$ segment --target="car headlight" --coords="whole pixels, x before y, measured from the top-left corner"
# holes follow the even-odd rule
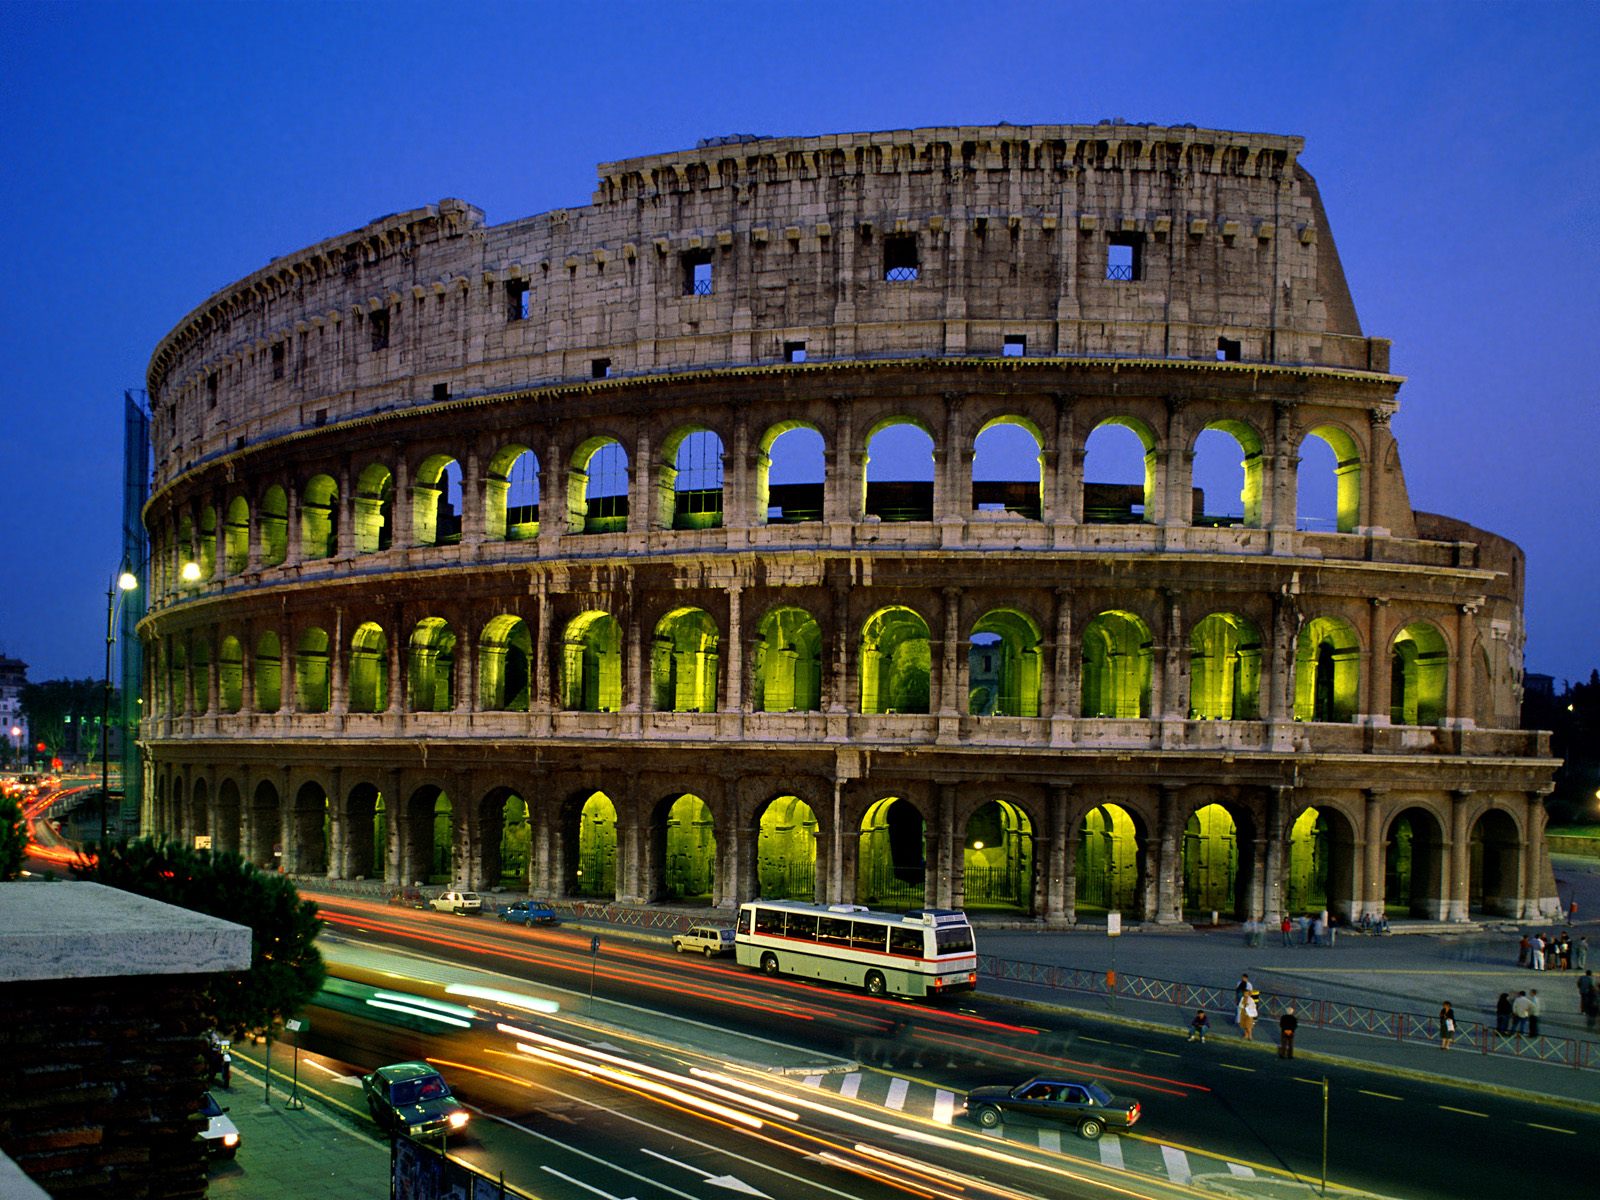
[[[239,1141],[239,1135],[235,1133],[224,1134],[223,1141],[224,1146],[230,1148],[236,1146]]]
[[[464,1126],[469,1120],[469,1114],[464,1111],[455,1111],[450,1114],[448,1119],[451,1129],[458,1129]]]

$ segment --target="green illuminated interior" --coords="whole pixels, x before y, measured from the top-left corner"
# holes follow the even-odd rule
[[[1391,648],[1391,720],[1393,724],[1416,725],[1437,725],[1447,716],[1447,688],[1449,661],[1448,648],[1441,633],[1431,623],[1420,621],[1405,626],[1396,636]]]
[[[858,848],[857,900],[875,907],[919,907],[925,902],[925,825],[922,815],[912,803],[893,797],[887,797],[875,802],[862,818]]]
[[[531,632],[522,618],[503,614],[492,619],[485,627],[479,639],[479,687],[478,708],[485,711],[528,711],[533,651]]]
[[[861,681],[861,710],[862,714],[905,713],[926,714],[929,710],[931,664],[928,626],[919,614],[908,608],[896,606],[882,609],[870,617],[863,627],[859,665]]]
[[[585,440],[577,449],[570,462],[567,485],[567,532],[572,533],[601,533],[626,531],[628,524],[628,462],[626,450],[613,438],[598,436]]]
[[[1201,720],[1255,720],[1259,717],[1262,646],[1258,629],[1249,619],[1231,613],[1213,613],[1199,622],[1191,633],[1190,718]]]
[[[673,802],[666,815],[662,885],[665,897],[672,901],[710,903],[715,881],[716,842],[711,811],[700,797],[686,793]]]
[[[336,549],[337,525],[337,490],[335,481],[327,475],[319,474],[309,480],[302,491],[300,511],[301,557],[308,560],[317,560],[331,557]]]
[[[240,573],[247,569],[249,558],[250,514],[248,501],[243,496],[236,496],[230,502],[226,511],[224,534],[224,565],[226,573],[231,576]]]
[[[1360,668],[1360,648],[1354,631],[1349,624],[1338,618],[1318,616],[1305,624],[1297,641],[1295,692],[1295,719],[1299,721],[1350,722],[1356,713]]]
[[[1333,452],[1335,459],[1337,532],[1354,532],[1360,524],[1360,507],[1362,483],[1362,467],[1359,448],[1350,433],[1337,425],[1325,424],[1309,430],[1306,437],[1315,437],[1327,444]]]
[[[718,653],[719,634],[714,620],[702,610],[695,608],[679,608],[665,615],[657,624],[652,644],[652,703],[656,711],[685,712],[715,712],[717,707]]]
[[[562,644],[561,694],[563,708],[570,711],[613,712],[621,708],[621,630],[615,619],[603,611],[588,611],[574,618],[566,627]]]
[[[287,558],[287,497],[283,488],[275,484],[267,488],[261,499],[257,521],[261,543],[261,558],[264,565],[270,566],[281,565]]]
[[[778,797],[769,803],[761,814],[757,839],[758,896],[769,899],[792,899],[809,901],[815,899],[815,874],[818,828],[814,812],[803,800],[791,795]]]
[[[984,803],[968,820],[963,845],[965,903],[967,908],[1027,912],[1032,908],[1033,866],[1033,839],[1031,825],[1026,812],[1009,802],[1001,800]]]
[[[1083,637],[1082,715],[1086,717],[1113,718],[1144,718],[1150,715],[1152,657],[1152,639],[1147,627],[1134,613],[1108,611],[1098,615],[1086,626]]]
[[[1214,911],[1236,916],[1236,887],[1239,867],[1236,825],[1231,815],[1220,805],[1210,804],[1193,813],[1186,822],[1182,851],[1183,873],[1183,907],[1189,912],[1197,914]]]
[[[760,712],[819,711],[821,706],[821,628],[806,610],[795,607],[781,607],[768,612],[758,624],[753,650],[753,708]]]
[[[327,633],[320,628],[312,627],[304,631],[299,638],[294,659],[295,691],[295,710],[304,713],[319,713],[328,711],[330,698],[329,685],[329,641]]]
[[[203,505],[199,512],[198,562],[200,567],[201,579],[215,578],[217,561],[217,518],[215,508],[209,505]]]
[[[209,707],[209,646],[205,639],[197,636],[190,649],[189,665],[191,680],[191,691],[195,714],[205,714]]]
[[[575,877],[572,889],[575,895],[610,898],[615,896],[616,812],[614,805],[604,793],[596,791],[584,802],[578,815],[577,858],[573,868]]]
[[[442,618],[430,617],[418,622],[409,643],[408,706],[411,711],[424,712],[430,711],[441,712],[453,710],[454,704],[453,684],[455,636],[449,624]]]
[[[1330,832],[1327,817],[1314,808],[1308,808],[1295,821],[1291,829],[1284,882],[1284,911],[1291,913],[1318,912],[1327,905],[1330,858]]]
[[[1079,843],[1076,859],[1076,908],[1078,912],[1135,912],[1139,880],[1139,850],[1134,822],[1125,809],[1115,804],[1105,804],[1088,811],[1079,830]]]
[[[454,826],[453,805],[448,795],[441,790],[434,801],[431,842],[427,882],[437,885],[452,882],[451,860],[454,842]]]
[[[411,488],[412,498],[412,543],[418,547],[452,544],[460,541],[460,516],[450,498],[451,477],[459,478],[459,467],[454,459],[446,455],[432,455],[418,466]]]
[[[365,467],[358,478],[354,500],[354,530],[356,551],[363,554],[379,552],[390,548],[392,535],[393,476],[388,467],[380,463],[372,463]]]
[[[501,834],[498,846],[498,870],[493,872],[505,888],[518,889],[526,887],[529,879],[528,868],[531,840],[531,829],[528,818],[527,804],[520,795],[509,793],[501,802],[500,822]]]
[[[485,484],[485,537],[520,542],[537,537],[539,530],[538,505],[538,460],[532,449],[513,443],[501,449],[489,462]],[[514,478],[521,486],[513,487]]]
[[[219,706],[224,713],[237,713],[242,709],[243,660],[243,649],[238,637],[227,635],[222,638],[218,659],[218,686]]]
[[[368,621],[359,625],[352,636],[347,686],[350,712],[373,713],[386,711],[388,707],[388,646],[385,631],[377,623]]]
[[[993,610],[982,617],[973,627],[968,650],[970,714],[1037,717],[1040,712],[1041,655],[1039,650],[1040,632],[1031,618],[1013,610]]]
[[[275,712],[281,707],[281,649],[279,635],[274,631],[267,630],[260,634],[256,642],[253,676],[254,688],[253,707],[256,712]]]

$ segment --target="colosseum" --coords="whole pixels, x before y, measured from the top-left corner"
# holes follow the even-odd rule
[[[1520,731],[1523,555],[1504,538],[1411,506],[1391,421],[1400,387],[1386,341],[1363,334],[1318,190],[1293,136],[1107,124],[944,128],[803,138],[727,137],[684,151],[602,164],[590,203],[495,225],[459,199],[396,214],[283,257],[205,300],[158,344],[147,372],[156,470],[145,519],[154,547],[144,645],[145,830],[230,849],[295,876],[373,892],[421,882],[632,904],[725,908],[757,896],[967,909],[980,917],[1064,926],[1118,912],[1150,924],[1311,911],[1449,921],[1555,912],[1542,800],[1554,768],[1544,736]],[[1200,487],[1203,460],[1228,482]]]

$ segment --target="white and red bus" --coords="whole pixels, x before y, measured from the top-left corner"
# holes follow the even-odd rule
[[[824,905],[793,901],[753,901],[740,906],[734,948],[738,963],[772,976],[791,974],[862,988],[872,995],[928,996],[975,989],[977,965],[974,934],[964,912],[925,908],[901,914],[877,912],[855,905]]]

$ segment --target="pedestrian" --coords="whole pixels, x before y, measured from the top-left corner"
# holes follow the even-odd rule
[[[1581,935],[1575,948],[1575,966],[1581,970],[1587,969],[1588,955],[1588,940],[1587,935]]]
[[[1531,966],[1534,971],[1543,971],[1545,967],[1545,941],[1542,935],[1535,934],[1532,942],[1531,959]]]
[[[1322,939],[1319,944],[1326,945],[1331,945],[1331,937],[1330,914],[1328,908],[1320,910],[1318,929]]]
[[[1584,979],[1589,979],[1590,985],[1587,990],[1582,993],[1582,1004],[1581,1011],[1585,1018],[1587,1030],[1593,1031],[1600,1022],[1600,982],[1594,981],[1592,971],[1586,971]]]
[[[1538,997],[1537,989],[1530,989],[1528,997],[1529,1012],[1528,1017],[1528,1032],[1531,1037],[1539,1037],[1539,1019],[1541,1006]]]
[[[1321,946],[1321,937],[1322,925],[1319,918],[1313,917],[1309,919],[1309,944],[1316,946]]]
[[[1531,1010],[1526,991],[1519,990],[1512,1002],[1512,1033],[1520,1035],[1526,1035],[1529,1015]]]
[[[1531,966],[1531,938],[1525,933],[1521,938],[1519,946],[1519,953],[1517,965],[1520,969]]]
[[[1499,1034],[1504,1035],[1510,1033],[1512,1016],[1512,1004],[1508,993],[1500,993],[1496,1006],[1496,1029]]]
[[[1236,1004],[1235,1017],[1242,1004],[1243,998],[1253,989],[1247,973],[1242,973],[1240,979],[1235,988]]]
[[[1240,1000],[1237,1015],[1238,1023],[1244,1040],[1253,1040],[1253,1027],[1258,1014],[1256,999],[1259,993],[1252,991],[1247,991]]]
[[[1336,914],[1329,914],[1324,927],[1325,939],[1325,945],[1331,949],[1335,944],[1335,927],[1337,922],[1337,918]]]
[[[1576,923],[1578,908],[1578,903],[1575,897],[1570,901],[1568,910],[1569,924]]]
[[[1579,994],[1579,1013],[1585,1012],[1588,998],[1594,988],[1593,971],[1587,971],[1577,979],[1576,984]]]
[[[1279,1058],[1294,1058],[1294,1041],[1297,1023],[1294,1006],[1290,1004],[1280,1019],[1280,1039],[1278,1053]]]
[[[1190,1024],[1190,1030],[1187,1041],[1197,1041],[1203,1045],[1206,1039],[1208,1024],[1208,1018],[1204,1009],[1198,1009]]]
[[[1439,1030],[1441,1050],[1449,1050],[1457,1034],[1456,1019],[1450,1001],[1444,1001],[1439,1014]]]
[[[1560,949],[1561,971],[1568,971],[1571,967],[1572,947],[1570,935],[1567,931],[1562,931]]]
[[[1283,915],[1280,926],[1282,945],[1288,947],[1293,945],[1292,932],[1293,934],[1293,921],[1287,913]]]

